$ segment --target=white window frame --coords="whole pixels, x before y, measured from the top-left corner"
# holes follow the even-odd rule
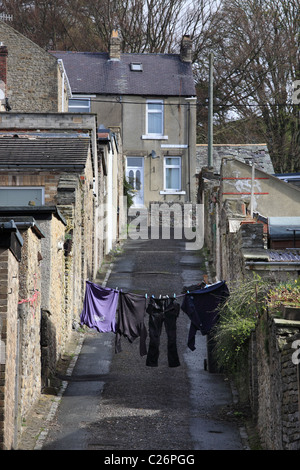
[[[95,97],[95,95],[72,95],[69,99],[68,112],[80,113],[80,112],[85,113],[90,113],[91,111],[91,98]],[[81,105],[75,106],[75,104],[72,106],[70,106],[70,100],[78,100],[86,101],[88,102],[88,106],[79,106]],[[72,107],[77,108],[82,108],[82,111],[71,111]]]
[[[146,134],[142,135],[142,139],[169,139],[167,138],[169,137],[164,135],[164,101],[162,100],[156,100],[152,99],[146,101]],[[149,122],[148,115],[152,113],[158,114],[160,112],[161,114],[161,132],[157,133],[150,133],[148,129]],[[153,111],[149,109],[149,104],[161,104],[161,111],[155,110],[153,110]]]
[[[41,186],[0,186],[0,190],[13,191],[17,191],[26,190],[30,189],[37,190],[37,189],[41,191],[41,205],[45,205],[45,188]]]
[[[161,193],[159,194],[186,194],[186,192],[181,190],[182,180],[182,157],[177,155],[169,155],[164,157],[164,190],[159,192]],[[179,188],[167,188],[166,186],[166,182],[167,170],[172,168],[177,169],[179,169]],[[167,165],[166,160],[168,158],[176,158],[179,160],[179,164],[177,164]]]

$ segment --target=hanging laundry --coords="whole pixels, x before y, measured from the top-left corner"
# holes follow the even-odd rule
[[[208,275],[204,274],[203,276],[203,280],[197,283],[189,286],[184,286],[183,290],[181,291],[184,293],[190,292],[196,290],[201,289],[206,287],[208,283]]]
[[[105,288],[86,280],[86,289],[83,308],[80,318],[80,322],[85,325],[100,332],[115,332],[116,316],[116,312],[118,304],[119,291],[109,288]]]
[[[225,281],[221,281],[210,285],[204,288],[190,292],[185,294],[181,307],[182,310],[187,314],[191,321],[188,338],[188,346],[191,350],[195,350],[195,336],[197,331],[200,330],[203,335],[207,335],[216,323],[218,319],[218,313],[217,309],[218,305],[228,297],[229,292]]]
[[[163,323],[164,323],[168,341],[168,363],[169,367],[175,367],[180,366],[180,363],[177,350],[176,331],[176,323],[180,310],[180,305],[175,299],[164,297],[158,299],[151,296],[148,306],[146,310],[149,315],[149,335],[150,339],[147,356],[146,365],[152,367],[157,367],[158,363],[160,339]]]
[[[201,283],[191,285],[189,286],[184,286],[182,292],[185,293],[201,289],[205,287],[206,285],[207,284],[203,281],[199,282]]]
[[[121,337],[124,336],[132,343],[136,338],[140,337],[140,355],[143,356],[147,354],[146,340],[147,336],[147,330],[144,321],[146,310],[146,297],[128,293],[119,292],[119,297],[118,318],[116,328],[115,352],[117,353],[122,351],[121,344]]]

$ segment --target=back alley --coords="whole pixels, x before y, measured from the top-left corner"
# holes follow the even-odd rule
[[[204,361],[207,355],[205,338],[198,332],[196,339],[196,351],[191,351],[187,346],[189,318],[181,311],[177,321],[177,344],[180,366],[168,367],[166,332],[162,330],[158,367],[146,367],[146,357],[139,354],[139,338],[131,344],[122,337],[122,352],[115,354],[115,337],[113,333],[100,333],[87,329],[81,351],[57,411],[42,445],[42,450],[100,450],[104,451],[141,450],[239,450],[243,449],[239,428],[230,418],[232,399],[230,387],[222,375],[210,373],[204,369]],[[184,286],[198,283],[206,272],[204,260],[199,251],[187,251],[184,240],[133,240],[127,239],[105,279],[98,282],[127,292],[159,296],[181,294]],[[145,322],[148,327],[147,317]]]

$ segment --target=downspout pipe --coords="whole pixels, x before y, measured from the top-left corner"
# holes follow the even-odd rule
[[[209,102],[208,125],[208,166],[209,168],[213,168],[213,53],[210,53],[209,56]]]

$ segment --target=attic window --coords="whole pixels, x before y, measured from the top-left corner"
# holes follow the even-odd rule
[[[134,71],[143,71],[143,67],[142,63],[131,63],[130,66],[131,70]]]

